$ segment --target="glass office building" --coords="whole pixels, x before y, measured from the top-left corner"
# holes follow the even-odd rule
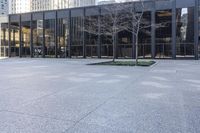
[[[9,23],[5,23],[1,25],[1,37],[0,56],[17,57],[44,58],[112,58],[113,54],[113,47],[111,39],[112,37],[108,35],[87,33],[84,29],[85,25],[91,23],[88,18],[91,18],[97,22],[96,32],[101,32],[101,24],[103,21],[106,14],[103,10],[103,7],[108,5],[100,5],[98,6],[84,7],[49,11],[45,11],[19,14],[13,14],[9,15]],[[144,2],[145,9],[143,17],[151,26],[140,30],[138,39],[139,41],[139,47],[138,51],[139,58],[166,59],[177,59],[182,58],[199,59],[200,55],[200,0],[150,0]],[[135,46],[133,42],[134,40],[131,33],[125,30],[119,32],[117,35],[117,39],[116,54],[117,58],[135,58]],[[156,25],[164,22],[165,26],[156,27]],[[140,9],[135,8],[136,11],[140,12]],[[132,2],[136,4],[138,2]]]

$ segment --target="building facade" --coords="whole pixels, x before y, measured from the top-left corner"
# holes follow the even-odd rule
[[[114,0],[102,0],[98,2],[98,5],[102,5],[115,3],[117,2]]]
[[[1,27],[3,24],[1,23],[8,23],[8,18],[9,8],[8,10],[9,5],[9,1],[7,0],[0,0],[0,36],[2,39],[3,35],[1,31]],[[3,46],[1,51],[0,49],[0,55],[1,56],[5,56],[4,53],[5,53],[3,49],[5,48]],[[0,48],[1,48],[2,43],[1,42],[0,40]],[[2,50],[3,53],[1,53]],[[7,49],[6,47],[5,49]]]
[[[113,54],[113,46],[110,40],[111,36],[107,35],[95,34],[85,32],[84,28],[87,23],[89,23],[87,18],[91,18],[96,19],[98,23],[97,28],[97,33],[101,31],[101,23],[106,13],[103,11],[103,7],[108,5],[101,5],[99,6],[93,6],[59,10],[26,13],[24,14],[14,14],[9,15],[9,23],[2,24],[2,28],[3,36],[1,36],[2,47],[7,48],[0,52],[4,55],[11,57],[22,57],[45,58],[78,58],[80,57],[85,58],[89,57],[102,58],[112,58]],[[199,41],[200,37],[199,22],[200,24],[200,4],[199,0],[162,0],[160,1],[145,1],[144,5],[145,9],[143,19],[147,20],[148,24],[153,26],[144,29],[140,31],[138,39],[139,41],[139,58],[174,59],[180,58],[199,59],[200,45]],[[135,58],[135,47],[133,35],[126,31],[122,31],[117,34],[116,58]],[[165,26],[157,27],[155,26],[163,22]],[[140,8],[133,8],[137,11],[140,12]],[[135,7],[137,7],[137,2],[134,2]]]
[[[2,6],[0,6],[4,9],[8,9],[9,8],[9,14],[15,14],[20,13],[33,12],[49,10],[62,9],[75,7],[79,7],[86,6],[94,5],[96,4],[96,0],[1,0],[2,2],[0,4],[2,3]],[[3,13],[7,10],[0,10],[0,11],[5,11],[1,13]],[[9,2],[9,6],[8,5]]]
[[[69,0],[69,8],[77,7],[81,7],[95,5],[96,4],[96,0]]]
[[[9,5],[8,0],[0,0],[0,17],[3,16],[7,15],[9,10],[8,9],[8,3]]]
[[[97,0],[31,0],[31,11],[35,12],[36,11],[43,11],[48,10],[63,9],[67,8],[80,7],[94,5],[95,5],[96,1]]]
[[[13,14],[22,13],[30,12],[31,10],[31,0],[9,0],[9,14]]]

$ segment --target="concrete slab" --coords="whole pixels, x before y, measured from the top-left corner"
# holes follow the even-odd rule
[[[59,133],[64,132],[67,128],[71,127],[74,123],[70,121],[64,121],[53,119],[51,119],[39,116],[33,116],[15,112],[2,111],[4,112],[0,112],[0,129],[1,133]]]
[[[103,133],[101,132],[117,133],[200,133],[200,128],[200,61],[186,60],[158,60],[156,65],[152,67],[133,67],[111,66],[90,66],[86,64],[109,60],[91,59],[26,59],[12,58],[0,60],[0,131],[4,133],[13,133],[17,132],[24,133],[52,133],[86,133]]]

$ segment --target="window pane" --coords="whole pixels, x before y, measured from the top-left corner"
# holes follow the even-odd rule
[[[22,56],[25,57],[30,56],[30,33],[31,35],[30,22],[28,21],[26,22],[22,22],[21,25],[21,31],[22,45],[22,51],[21,49],[22,53]]]
[[[55,57],[55,50],[56,46],[55,41],[55,20],[53,19],[48,19],[50,20],[45,20],[45,57],[50,57],[48,58]]]
[[[78,57],[83,56],[83,18],[81,17],[72,17],[71,20],[71,42],[72,40],[71,45],[71,56],[75,56]]]
[[[172,40],[172,10],[161,10],[156,12],[156,26],[155,24],[156,30],[156,58],[172,58],[172,46],[171,48]]]
[[[69,38],[69,22],[67,18],[60,18],[62,19],[58,19],[58,25],[57,23],[58,29],[58,33],[57,37],[58,41],[58,48],[57,46],[58,56],[60,58],[64,58],[69,56],[69,44],[68,46]]]
[[[177,25],[177,33],[176,44],[177,50],[176,48],[177,53],[177,57],[194,57],[194,8],[192,7],[190,8],[181,8],[177,9],[177,13],[176,15],[177,21],[176,19]]]
[[[1,39],[0,37],[1,44],[0,49],[0,57],[7,57],[8,55],[8,45],[9,35],[8,28],[8,24],[1,24],[1,34],[0,32],[1,36],[0,35]]]
[[[11,57],[19,56],[19,52],[20,40],[19,41],[20,34],[19,29],[20,31],[19,22],[11,22],[10,28],[11,36]]]
[[[138,37],[139,43],[139,45],[138,54],[140,58],[151,58],[151,12],[144,12],[143,17],[141,23],[141,27],[142,27],[139,33],[139,39]]]
[[[97,52],[98,46],[98,16],[89,16],[85,17],[85,36],[84,40],[85,38],[86,52],[86,56],[89,57],[93,57],[98,56],[98,50]]]
[[[43,53],[43,20],[36,20],[38,21],[33,21],[33,53],[34,57],[42,57]]]

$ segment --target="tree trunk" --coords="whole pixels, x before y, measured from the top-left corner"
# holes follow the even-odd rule
[[[135,52],[135,36],[132,32],[132,59],[136,58],[135,57],[135,54],[134,56]]]
[[[115,50],[116,52],[115,47],[116,44],[115,39],[115,35],[114,33],[112,37],[113,39],[112,43],[113,41],[113,62],[115,62],[115,56],[116,58],[115,54]]]
[[[136,45],[135,54],[136,58],[135,56],[136,60],[136,62],[135,62],[137,67],[138,63],[138,36],[136,36]]]

